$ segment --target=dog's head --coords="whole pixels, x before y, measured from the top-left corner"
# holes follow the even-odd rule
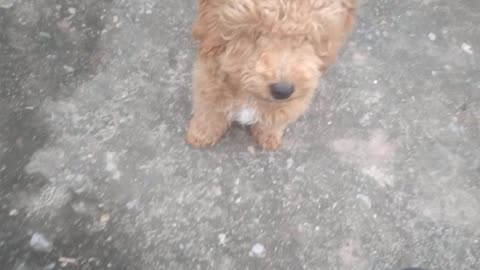
[[[261,1],[253,0],[200,0],[200,15],[194,28],[194,35],[200,42],[202,57],[212,57],[219,65],[220,70],[225,72],[228,80],[242,91],[246,91],[258,98],[269,101],[283,101],[311,95],[318,84],[318,80],[322,72],[335,57],[353,23],[353,14],[356,0],[265,0]]]

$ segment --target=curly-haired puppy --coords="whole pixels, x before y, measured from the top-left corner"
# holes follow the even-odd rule
[[[266,149],[276,149],[281,145],[282,137],[287,125],[303,114],[309,105],[322,73],[335,58],[338,50],[343,44],[353,24],[357,0],[200,0],[198,17],[193,28],[193,36],[200,44],[198,55],[194,66],[193,107],[193,116],[189,124],[186,140],[195,147],[213,146],[234,121],[249,126],[252,135],[260,146]]]

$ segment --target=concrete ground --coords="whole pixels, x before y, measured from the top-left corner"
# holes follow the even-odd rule
[[[0,0],[0,268],[5,270],[104,269],[132,270],[185,269],[256,269],[397,270],[404,267],[420,266],[434,270],[480,269],[480,15],[480,2],[472,0],[363,0],[356,31],[339,60],[324,77],[311,110],[287,132],[283,149],[275,152],[264,152],[255,147],[245,130],[238,128],[231,131],[218,146],[210,150],[194,150],[185,145],[182,135],[190,113],[191,68],[196,46],[190,38],[190,26],[195,13],[194,1],[112,0]]]

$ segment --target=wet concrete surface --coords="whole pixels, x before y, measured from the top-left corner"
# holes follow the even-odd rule
[[[106,1],[0,0],[0,269],[35,269],[362,269],[397,270],[404,267],[424,267],[428,269],[480,269],[480,29],[480,2],[463,0],[362,1],[357,28],[338,61],[324,77],[311,110],[287,131],[284,148],[275,152],[264,152],[257,148],[243,128],[235,128],[212,150],[194,150],[185,145],[182,134],[190,114],[191,68],[196,46],[189,35],[195,12],[194,1]]]

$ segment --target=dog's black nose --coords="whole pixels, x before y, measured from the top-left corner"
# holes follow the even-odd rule
[[[282,100],[287,99],[293,94],[294,90],[294,86],[291,84],[283,82],[279,82],[281,83],[275,83],[270,85],[270,88],[271,94],[275,99]]]

